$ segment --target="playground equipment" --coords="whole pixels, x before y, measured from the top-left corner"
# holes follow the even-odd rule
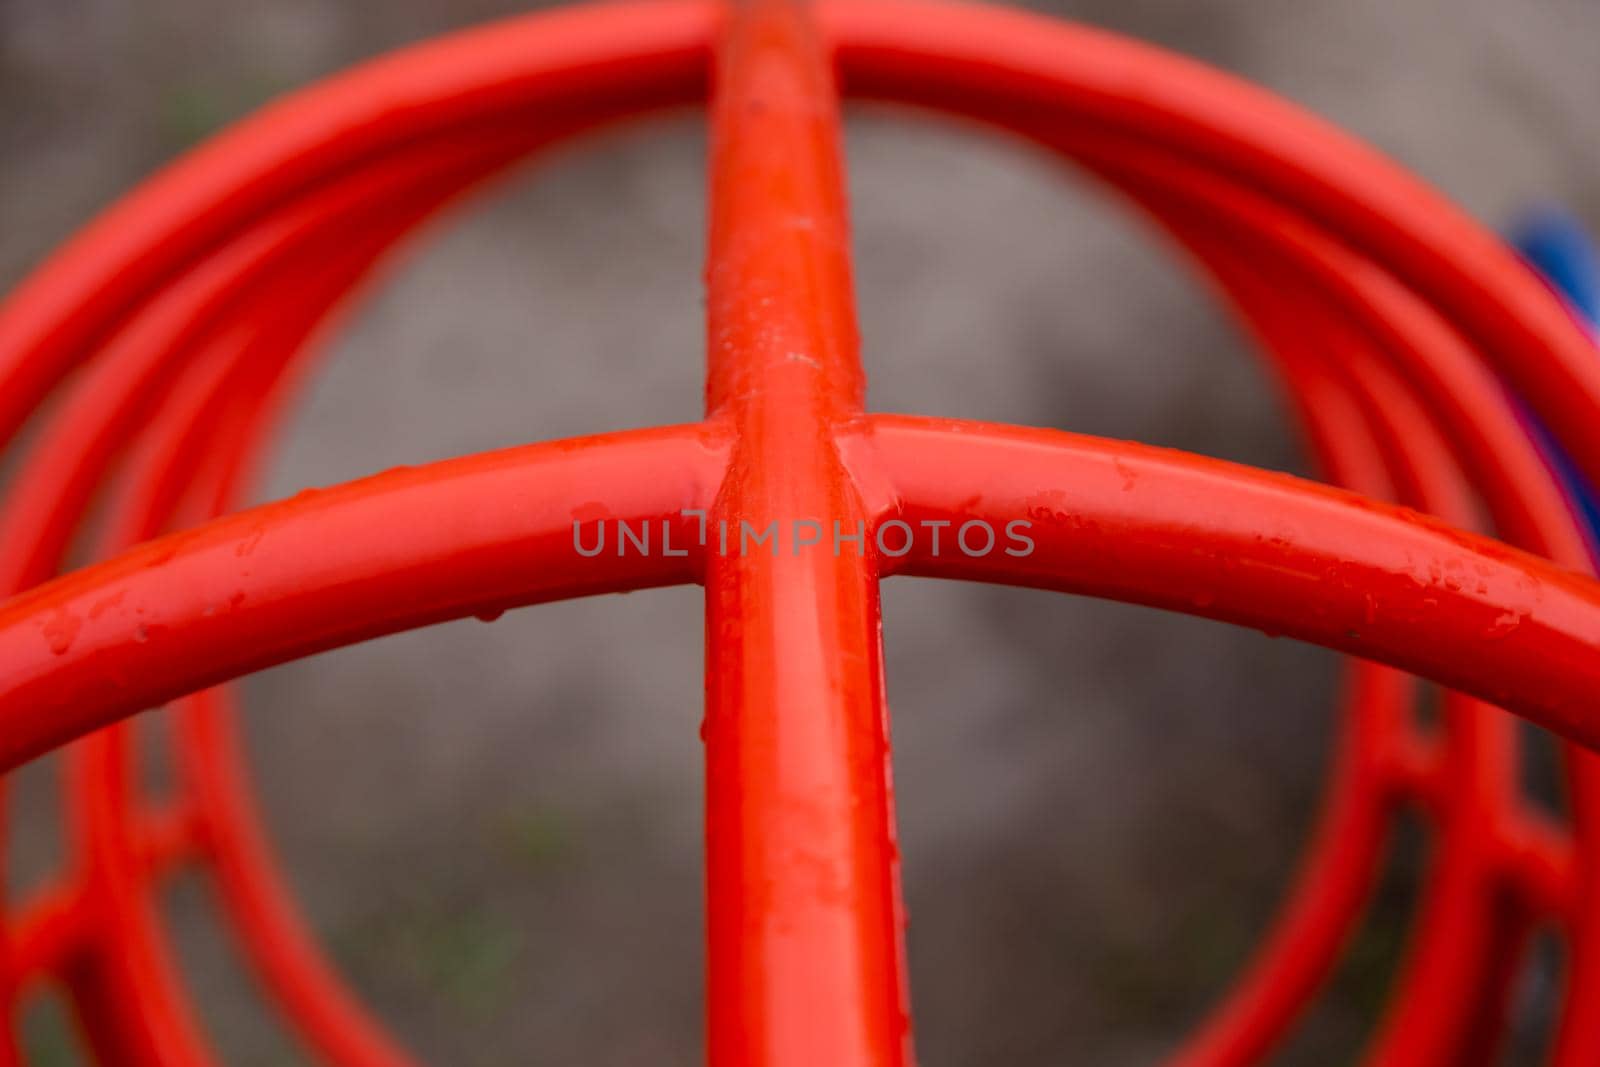
[[[305,1042],[324,1062],[372,1067],[412,1062],[346,992],[310,941],[277,877],[245,791],[225,681],[261,667],[410,627],[567,597],[697,581],[707,589],[708,1051],[715,1065],[896,1065],[912,1058],[879,637],[878,581],[893,575],[970,578],[1113,597],[1265,629],[1350,653],[1339,743],[1319,828],[1269,937],[1234,990],[1172,1062],[1191,1067],[1258,1063],[1292,1026],[1357,922],[1397,811],[1419,810],[1436,833],[1420,921],[1367,1061],[1389,1067],[1491,1063],[1510,985],[1532,932],[1556,930],[1567,952],[1561,1013],[1551,1057],[1561,1067],[1600,1063],[1600,613],[1588,542],[1506,389],[1533,410],[1585,477],[1600,481],[1600,362],[1586,330],[1510,249],[1390,163],[1303,113],[1221,73],[1113,36],[1009,11],[933,0],[630,0],[514,19],[403,51],[290,97],[182,159],[112,208],[40,268],[0,308],[0,430],[8,441],[51,395],[1,512],[0,769],[68,743],[71,859],[47,893],[7,906],[3,991],[12,1004],[45,978],[65,983],[94,1059],[111,1065],[212,1063],[151,900],[155,878],[180,863],[208,868],[257,970]],[[712,133],[707,415],[702,422],[539,444],[376,476],[241,512],[232,511],[327,323],[374,264],[410,229],[490,176],[559,140],[710,97]],[[1135,444],[1037,429],[867,412],[853,320],[835,91],[983,122],[1074,162],[1123,192],[1202,267],[1276,363],[1330,486]],[[1559,819],[1522,795],[1511,711],[1564,737],[1571,801]],[[176,797],[143,796],[131,773],[130,714],[168,704],[182,779]],[[722,552],[715,530],[817,523],[820,543]],[[110,496],[96,564],[55,577],[96,493]],[[654,531],[656,550],[577,552],[574,523]],[[1030,552],[967,552],[949,539],[970,523],[1027,530]],[[1422,714],[1416,675],[1448,687],[1437,721]],[[834,530],[864,535],[832,552]]]

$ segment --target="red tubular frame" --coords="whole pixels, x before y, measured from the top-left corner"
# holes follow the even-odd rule
[[[707,600],[706,774],[709,1061],[716,1064],[899,1064],[908,1057],[896,855],[889,798],[889,761],[876,564],[869,552],[806,550],[786,538],[797,520],[815,522],[819,541],[836,530],[864,532],[869,512],[839,453],[837,436],[862,429],[865,382],[858,359],[831,72],[814,30],[798,7],[757,2],[734,9],[723,37],[712,122],[707,421],[730,427],[735,441],[711,516],[715,532],[775,529],[774,552],[712,549],[705,560]]]
[[[552,599],[699,580],[707,587],[708,1056],[716,1064],[897,1064],[911,1059],[877,586],[893,573],[1000,581],[1136,601],[1283,633],[1352,653],[1340,746],[1319,831],[1278,922],[1238,988],[1174,1061],[1184,1067],[1243,1066],[1270,1052],[1333,966],[1381,864],[1390,817],[1414,804],[1440,829],[1419,932],[1366,1062],[1394,1067],[1490,1063],[1522,946],[1538,923],[1560,930],[1572,957],[1556,1065],[1587,1067],[1600,1053],[1600,931],[1592,896],[1600,819],[1595,757],[1573,755],[1571,827],[1534,812],[1517,782],[1511,711],[1600,749],[1600,591],[1564,501],[1497,384],[1512,380],[1593,476],[1600,473],[1600,361],[1560,306],[1492,237],[1362,146],[1236,80],[1115,37],[1013,13],[926,1],[646,0],[516,19],[395,55],[296,96],[174,165],[89,228],[0,306],[0,432],[7,440],[53,389],[65,394],[12,489],[0,528],[0,577],[19,594],[0,606],[0,769],[101,729],[70,749],[74,865],[10,920],[6,977],[12,996],[44,974],[66,981],[97,1061],[184,1066],[212,1062],[152,904],[157,877],[179,862],[207,863],[253,962],[309,1045],[330,1063],[394,1067],[410,1060],[342,988],[297,919],[250,806],[221,682],[257,668],[403,628]],[[698,100],[713,85],[707,418],[701,423],[524,447],[371,478],[232,515],[314,335],[393,242],[462,191],[540,146],[623,118]],[[855,336],[834,76],[847,92],[979,118],[1081,164],[1127,194],[1204,269],[1274,361],[1328,478],[1367,496],[1143,446],[1041,430],[868,413]],[[180,699],[180,795],[151,799],[133,783],[128,714]],[[97,491],[113,490],[104,562],[50,581]],[[657,552],[578,556],[571,524],[602,521],[655,532]],[[970,522],[1028,522],[1032,553],[966,555],[954,533]],[[1414,721],[1415,685],[1395,667],[1453,686],[1436,731]],[[887,524],[949,523],[940,552],[918,536],[903,555],[878,546]],[[742,532],[776,524],[778,552],[738,550]],[[1505,544],[1474,535],[1478,497]]]
[[[1600,716],[1591,701],[1600,677],[1596,583],[1427,518],[1289,478],[1142,446],[1087,439],[1059,432],[905,417],[879,417],[873,442],[902,498],[899,513],[914,524],[983,521],[998,529],[1015,520],[1030,521],[1035,550],[1026,556],[930,554],[931,541],[918,542],[902,562],[904,573],[1030,585],[1153,605],[1288,635],[1398,666],[1504,706],[1592,748],[1600,744]],[[1425,645],[1414,640],[1418,628],[1435,636]]]

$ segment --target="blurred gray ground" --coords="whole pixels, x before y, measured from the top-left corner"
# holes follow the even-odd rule
[[[317,928],[354,984],[412,1047],[434,1064],[691,1064],[700,1057],[700,599],[692,589],[545,607],[398,637],[253,677],[245,684],[251,752],[271,826]],[[1257,939],[1305,837],[1327,751],[1335,662],[1317,651],[1225,627],[1077,599],[952,584],[891,582],[884,606],[920,1054],[931,1067],[1153,1064],[1192,1026]],[[1147,231],[1086,182],[1009,143],[865,110],[852,116],[848,140],[861,314],[874,407],[1002,420],[1135,438],[1276,468],[1302,469],[1276,394],[1236,332]],[[261,496],[533,439],[696,418],[701,390],[702,122],[691,116],[611,137],[532,168],[424,240],[342,339],[293,421]],[[1302,0],[1269,4],[1229,0],[1066,0],[1033,5],[1173,47],[1261,82],[1373,141],[1497,227],[1527,203],[1555,198],[1600,224],[1600,7],[1591,0]],[[371,54],[521,7],[496,0],[0,0],[0,283],[10,284],[100,206],[191,143],[278,93]],[[227,1062],[252,1067],[303,1062],[258,1001],[210,910],[203,880],[189,879],[170,896],[184,959]],[[1344,1064],[1371,1026],[1410,907],[1403,872],[1281,1064]],[[17,850],[39,867],[55,832],[49,768],[23,775]],[[46,1011],[29,1026],[39,1063],[65,1062],[58,1021]],[[1533,975],[1524,1001],[1537,1013],[1541,988]]]

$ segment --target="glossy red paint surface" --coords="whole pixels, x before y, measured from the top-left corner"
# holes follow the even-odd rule
[[[1488,539],[1479,539],[1425,516],[1293,479],[1139,445],[1098,441],[1058,432],[901,417],[878,417],[872,440],[901,496],[900,514],[913,525],[986,521],[996,529],[1025,520],[1035,549],[1026,555],[970,554],[947,542],[936,556],[922,540],[900,564],[907,574],[1011,582],[1142,603],[1246,625],[1390,663],[1494,702],[1590,747],[1600,746],[1600,710],[1592,701],[1600,686],[1600,589],[1595,582]]]
[[[136,547],[110,561],[22,593],[0,610],[0,658],[8,672],[0,709],[0,765],[13,766],[95,726],[254,669],[388,632],[546,600],[689,581],[695,572],[689,559],[662,555],[605,555],[593,569],[556,564],[573,559],[574,521],[600,518],[656,527],[672,522],[679,543],[691,543],[695,526],[680,511],[709,504],[719,452],[703,430],[688,426],[533,446],[380,475],[241,513]]]
[[[1491,1063],[1523,946],[1541,924],[1566,939],[1571,963],[1553,1063],[1585,1067],[1600,1056],[1600,925],[1594,895],[1600,812],[1596,757],[1571,749],[1572,810],[1553,819],[1521,796],[1510,708],[1592,749],[1600,742],[1600,593],[1569,512],[1498,384],[1511,379],[1593,474],[1600,471],[1600,360],[1559,304],[1495,239],[1392,164],[1313,119],[1229,77],[1114,36],[999,10],[918,0],[662,1],[585,7],[505,22],[396,54],[297,95],[180,161],[95,222],[0,306],[0,434],[9,439],[52,389],[63,394],[12,486],[0,524],[0,581],[19,594],[0,607],[0,765],[9,767],[102,726],[69,752],[73,864],[50,891],[9,910],[4,978],[13,998],[46,975],[66,982],[98,1062],[190,1065],[213,1061],[153,904],[164,871],[196,861],[212,871],[247,955],[312,1052],[329,1062],[393,1067],[409,1058],[344,990],[299,920],[252,812],[225,691],[203,688],[264,665],[432,621],[570,596],[700,580],[707,588],[708,1053],[715,1064],[898,1064],[911,1058],[878,614],[878,581],[891,573],[1001,581],[1125,599],[1262,628],[1351,652],[1339,748],[1318,833],[1267,940],[1233,992],[1173,1060],[1182,1067],[1245,1065],[1270,1054],[1336,963],[1383,861],[1389,825],[1403,807],[1419,811],[1438,832],[1420,923],[1366,1062],[1393,1067]],[[530,446],[371,478],[230,516],[321,331],[404,233],[521,155],[616,120],[701,100],[710,88],[712,133],[707,415],[703,423]],[[1269,355],[1328,480],[1365,495],[1142,446],[1043,430],[869,414],[856,342],[834,80],[850,95],[897,101],[987,122],[1079,164],[1121,190],[1199,266]],[[177,797],[144,797],[132,782],[130,714],[179,697],[182,784]],[[98,490],[112,495],[105,562],[49,581]],[[573,521],[656,530],[656,553],[575,552]],[[1031,553],[966,555],[959,530],[1026,521]],[[879,530],[947,522],[941,553],[919,536],[906,554],[878,549]],[[1437,728],[1417,722],[1418,686],[1401,668],[1451,685]],[[778,538],[741,552],[741,522],[762,533]]]
[[[858,358],[833,76],[814,26],[798,4],[759,0],[733,9],[720,48],[712,104],[711,227],[708,260],[708,422],[729,427],[734,441],[704,550],[707,599],[706,778],[709,1063],[721,1065],[901,1064],[909,1059],[896,853],[889,792],[889,759],[876,564],[869,551],[832,551],[834,532],[865,531],[869,512],[838,451],[837,436],[860,430],[866,385]],[[750,545],[747,531],[769,532],[772,547]]]

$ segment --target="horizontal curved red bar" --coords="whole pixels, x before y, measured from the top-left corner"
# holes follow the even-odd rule
[[[929,536],[915,538],[910,553],[885,565],[900,573],[1020,584],[1131,601],[1260,628],[1391,664],[1517,712],[1592,749],[1600,745],[1600,584],[1504,544],[1454,529],[1432,518],[1317,483],[1169,450],[1060,432],[930,418],[877,416],[871,449],[900,494],[901,521],[952,523],[936,557]],[[1037,548],[1023,557],[996,551],[969,557],[952,542],[956,528],[980,519],[997,531],[1024,520]]]
[[[844,437],[853,468],[882,464],[866,481],[893,484],[901,521],[953,523],[936,556],[929,537],[913,538],[910,554],[884,560],[886,572],[1004,582],[1112,597],[1261,628],[1393,664],[1525,715],[1590,748],[1600,747],[1600,584],[1536,557],[1412,512],[1316,483],[1162,449],[1059,432],[905,416],[870,416],[870,437]],[[387,632],[543,600],[699,580],[698,522],[680,513],[711,502],[727,459],[720,429],[699,424],[544,444],[384,474],[234,515],[136,548],[115,559],[40,586],[0,607],[0,651],[13,683],[0,698],[0,767],[8,767],[122,715],[253,669]],[[688,556],[608,552],[573,567],[573,521],[602,519],[672,525]],[[1019,519],[1037,547],[1028,555],[966,555],[953,543],[955,529],[977,519],[997,529]]]
[[[726,461],[719,431],[696,424],[540,444],[390,472],[239,513],[135,548],[109,561],[36,587],[0,606],[0,661],[6,664],[6,689],[0,696],[0,769],[6,769],[120,717],[253,670],[397,630],[549,600],[698,581],[697,526],[682,510],[708,507]],[[576,521],[651,525],[659,539],[663,520],[686,555],[605,552],[574,567]]]

